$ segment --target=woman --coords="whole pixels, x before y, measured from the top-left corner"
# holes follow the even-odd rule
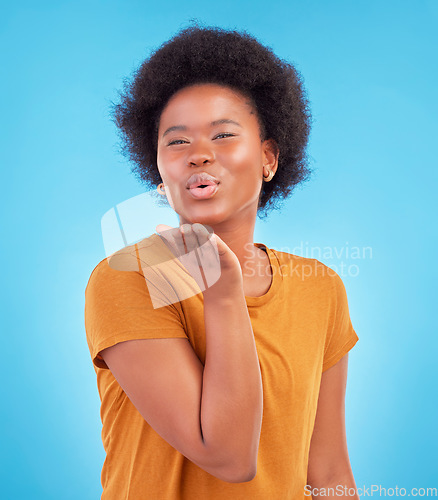
[[[355,486],[346,444],[344,410],[348,352],[358,340],[350,320],[345,289],[340,277],[320,261],[274,250],[252,240],[256,216],[265,213],[309,176],[305,154],[310,125],[310,114],[300,76],[292,65],[281,60],[247,33],[194,26],[184,30],[160,47],[137,71],[113,111],[124,140],[124,152],[134,161],[136,174],[151,187],[156,186],[179,216],[180,228],[158,227],[159,233],[130,248],[124,255],[132,255],[134,260],[119,267],[109,259],[102,260],[92,272],[86,290],[85,326],[101,399],[102,437],[107,456],[102,469],[103,499],[301,499],[321,495],[330,487],[353,494]],[[213,249],[219,258],[220,276],[194,293],[176,298],[150,279],[149,259],[154,251],[163,261],[201,247]],[[159,279],[168,283],[176,276],[169,265]],[[152,291],[163,299],[159,306],[152,299]],[[214,260],[206,258],[202,264],[214,267]]]

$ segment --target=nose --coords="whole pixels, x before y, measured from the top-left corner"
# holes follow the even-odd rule
[[[201,165],[207,163],[211,163],[214,161],[215,157],[214,153],[211,148],[204,145],[192,145],[189,153],[187,159],[187,163],[192,166],[196,166]]]

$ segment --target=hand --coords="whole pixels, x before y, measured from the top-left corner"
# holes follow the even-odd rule
[[[156,229],[170,250],[184,266],[203,292],[204,298],[225,298],[232,295],[236,291],[243,289],[243,278],[240,263],[237,257],[219,236],[213,233],[212,229],[199,223],[192,224],[185,224],[178,228],[174,228],[161,224],[157,225]]]

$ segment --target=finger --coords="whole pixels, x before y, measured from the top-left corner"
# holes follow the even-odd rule
[[[199,223],[195,223],[192,227],[194,233],[197,239],[197,245],[201,256],[204,256],[210,235],[210,230],[212,234],[212,229],[209,229],[209,227]]]
[[[180,229],[181,229],[181,233],[184,239],[184,241],[186,248],[186,253],[190,253],[198,248],[198,243],[197,236],[195,232],[192,224],[183,224]]]
[[[192,226],[195,231],[198,238],[199,245],[201,246],[205,244],[210,238],[212,234],[214,234],[213,230],[210,226],[201,224],[200,223],[196,223]]]
[[[182,263],[186,270],[196,282],[202,291],[206,288],[206,283],[199,253],[199,246],[196,234],[191,224],[184,224],[179,228],[185,247],[185,251],[179,257],[180,262]]]
[[[198,224],[194,224],[193,227],[195,230],[198,237],[199,251],[204,270],[215,275],[219,261],[219,255],[217,250],[217,246],[214,242],[214,234],[213,230],[210,226],[206,225]]]
[[[214,231],[209,225],[195,224],[193,226],[198,235],[198,240],[200,245],[199,250],[202,264],[200,267],[202,271],[205,284],[205,289],[217,282],[220,277],[221,271],[221,267],[219,255],[217,248],[217,245],[214,239]]]
[[[213,246],[210,240],[213,234],[213,229],[208,226],[196,223],[192,226],[198,239],[198,249],[200,257],[200,267],[203,274],[204,283],[206,288],[216,282],[220,275],[220,265],[218,255]]]
[[[156,227],[156,231],[158,232],[162,232],[168,230],[168,229],[172,229],[172,227],[164,224],[158,224]]]
[[[179,227],[175,228],[164,224],[158,224],[156,227],[157,232],[173,254],[177,257],[184,253],[184,247],[179,229]]]
[[[184,247],[184,254],[187,254],[188,250],[186,240],[187,242],[188,225],[186,224],[184,224],[179,227],[179,236],[181,239],[182,243]]]
[[[194,223],[192,226],[192,231],[194,236],[195,252],[201,272],[204,276],[203,262],[205,265],[205,253],[204,255],[205,247],[205,243],[207,240],[208,231],[202,224],[198,223]],[[204,278],[205,281],[205,275]]]

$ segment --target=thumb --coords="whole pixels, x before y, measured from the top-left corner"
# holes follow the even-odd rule
[[[211,240],[216,247],[218,252],[219,256],[225,255],[227,253],[227,249],[229,250],[228,246],[225,243],[215,232],[211,236]]]

